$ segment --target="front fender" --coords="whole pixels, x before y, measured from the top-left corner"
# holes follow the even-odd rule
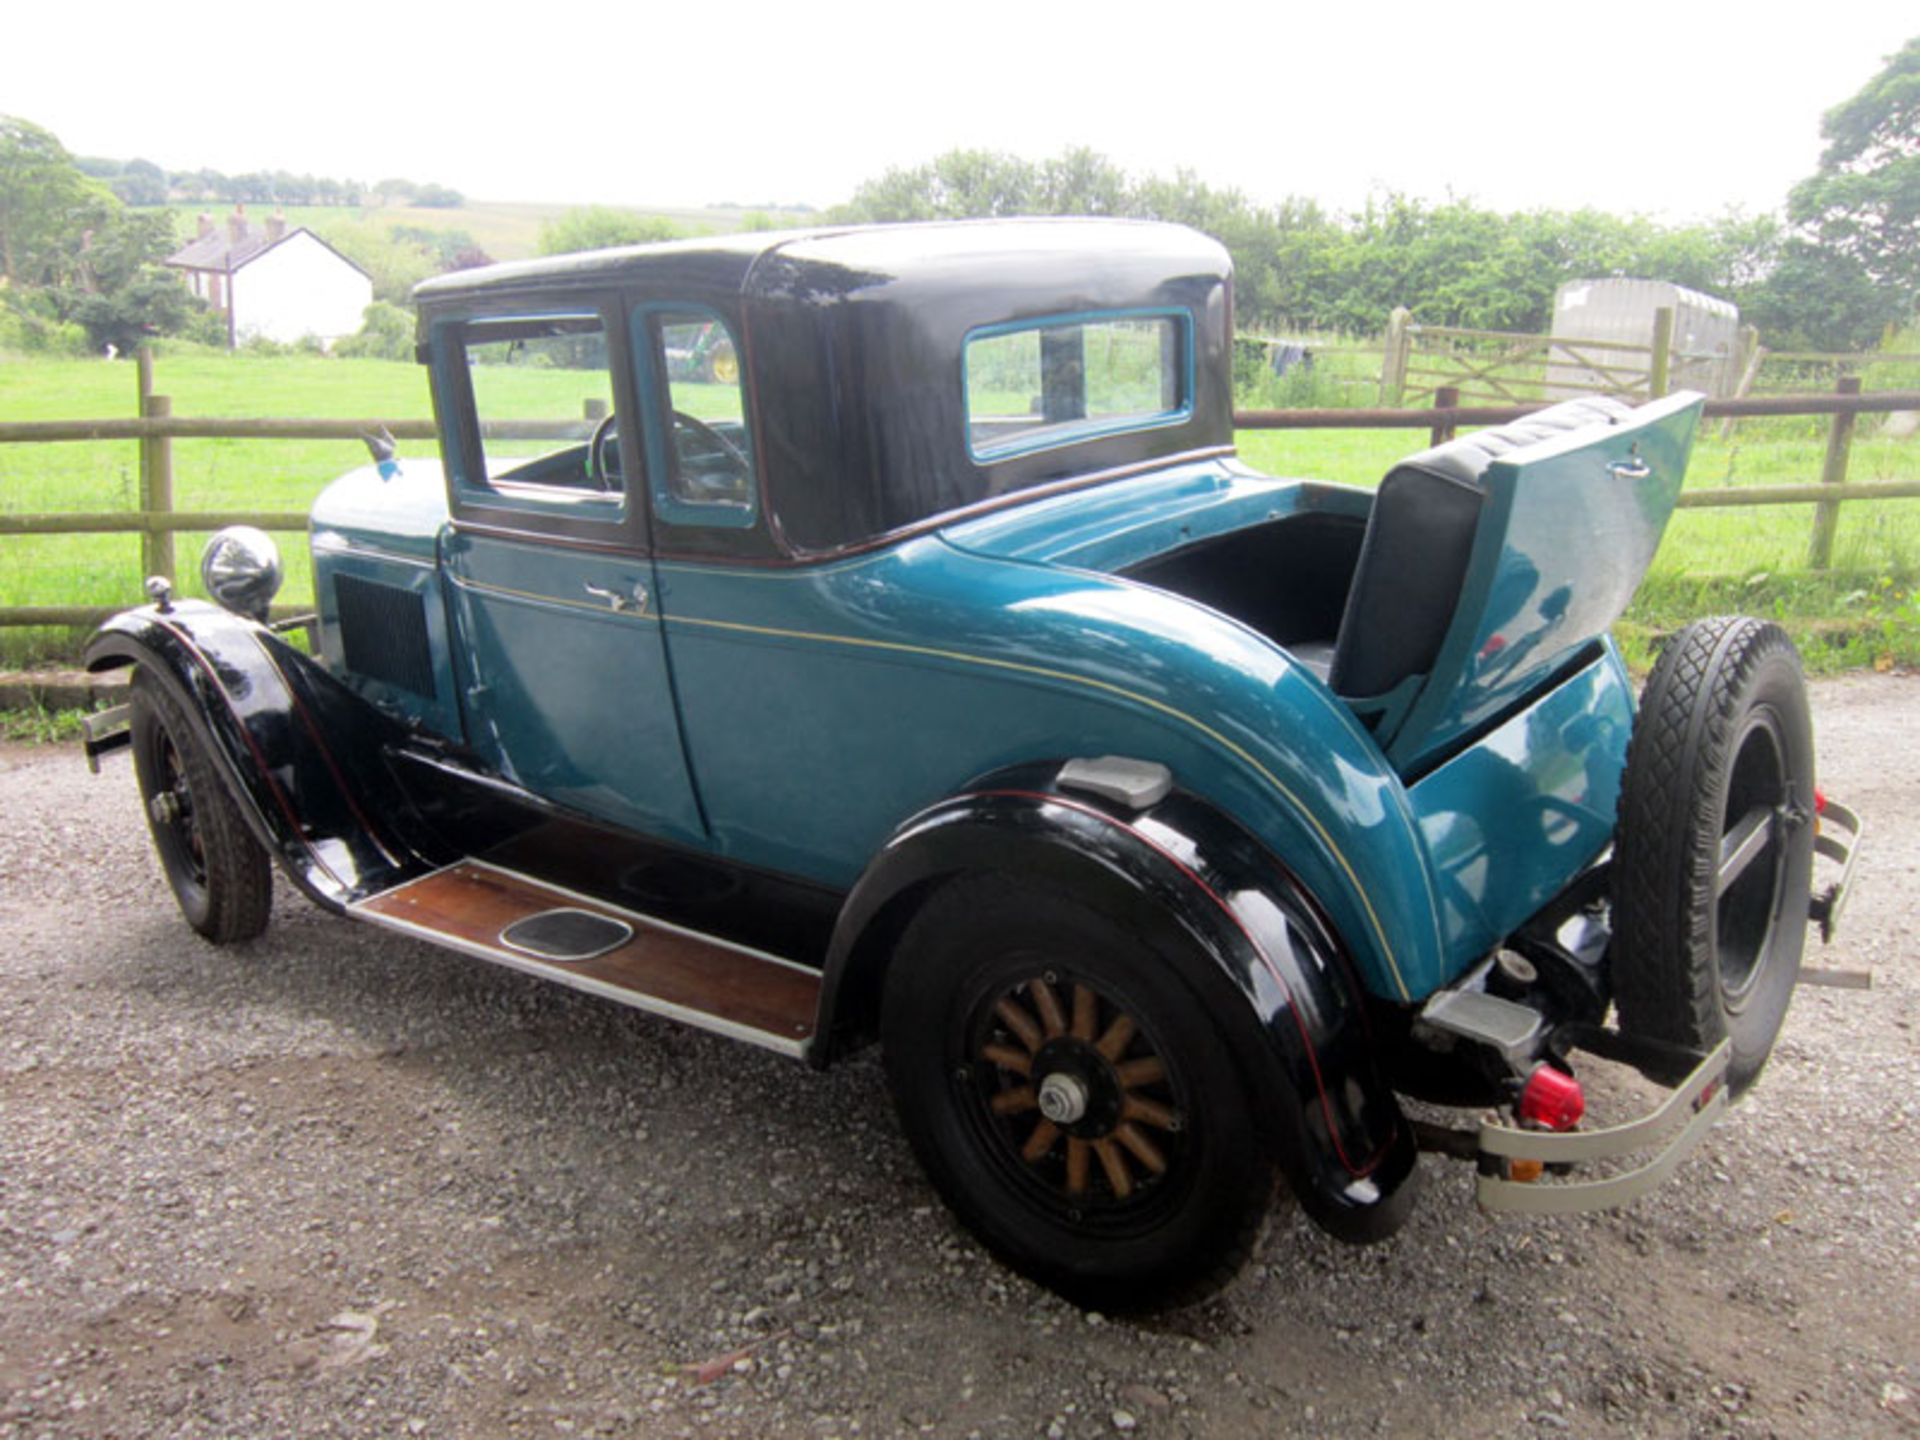
[[[1345,1240],[1381,1239],[1399,1226],[1411,1201],[1416,1152],[1413,1134],[1376,1062],[1363,992],[1344,950],[1296,878],[1235,824],[1191,795],[1176,791],[1143,812],[1054,787],[1057,765],[1007,771],[917,815],[895,834],[848,897],[829,952],[823,986],[818,1064],[871,1037],[894,943],[927,894],[945,880],[969,871],[1002,870],[1057,887],[1122,920],[1165,955],[1190,965],[1187,976],[1230,1035],[1267,1142],[1305,1208],[1322,1227]]]
[[[163,612],[154,606],[127,611],[105,622],[88,642],[83,663],[92,672],[134,664],[177,699],[255,837],[306,894],[331,909],[432,868],[423,850],[431,845],[393,798],[394,785],[380,752],[399,735],[398,727],[339,685],[310,659],[263,626],[204,602],[182,599]]]

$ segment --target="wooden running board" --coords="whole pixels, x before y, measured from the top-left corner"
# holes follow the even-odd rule
[[[805,1057],[815,1027],[820,987],[819,972],[783,959],[641,915],[483,862],[463,861],[349,906],[354,917],[639,1008],[796,1057]],[[558,908],[583,910],[631,925],[633,937],[607,953],[579,962],[550,961],[506,946],[499,937],[515,921]]]

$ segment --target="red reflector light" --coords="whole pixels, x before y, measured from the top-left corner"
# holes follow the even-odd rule
[[[1585,1108],[1583,1090],[1575,1078],[1549,1065],[1543,1064],[1533,1070],[1522,1091],[1516,1110],[1520,1118],[1552,1130],[1561,1131],[1573,1129],[1583,1116]]]
[[[1814,806],[1816,816],[1824,814],[1828,802],[1823,790],[1816,786],[1814,793]]]

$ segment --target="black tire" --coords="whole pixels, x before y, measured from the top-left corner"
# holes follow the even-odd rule
[[[184,916],[193,929],[214,944],[237,944],[258,937],[269,923],[272,892],[268,857],[249,830],[194,729],[173,697],[145,672],[135,671],[130,698],[130,732],[135,772],[155,852]]]
[[[1200,1300],[1230,1282],[1251,1251],[1273,1200],[1275,1167],[1257,1140],[1249,1099],[1228,1038],[1176,965],[1109,919],[1065,896],[997,875],[954,880],[933,895],[905,932],[888,974],[881,1027],[887,1073],[903,1127],[928,1175],[960,1219],[1009,1264],[1080,1304],[1113,1311],[1156,1309]],[[1038,1099],[1050,1083],[1085,1106],[1046,1136]]]
[[[1731,1039],[1730,1087],[1736,1095],[1754,1083],[1765,1063],[1790,1003],[1806,938],[1814,835],[1814,757],[1812,730],[1800,660],[1788,636],[1774,624],[1744,617],[1724,617],[1693,623],[1668,642],[1648,682],[1630,745],[1623,784],[1614,872],[1614,988],[1621,1026],[1632,1033],[1704,1049]],[[1759,826],[1753,846],[1724,846],[1747,823]]]

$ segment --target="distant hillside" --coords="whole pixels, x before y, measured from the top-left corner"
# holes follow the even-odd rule
[[[281,206],[290,224],[325,233],[330,223],[351,222],[442,232],[463,232],[493,260],[510,260],[535,256],[541,226],[581,207],[575,205],[467,200],[457,207],[447,208],[410,205],[316,206]],[[689,235],[730,233],[763,224],[779,227],[804,224],[816,217],[815,211],[757,210],[745,207],[671,208],[614,207],[647,217],[662,217]],[[180,216],[175,231],[184,238],[192,235],[195,216],[205,211],[218,219],[232,207],[218,202],[192,203],[176,202],[163,207]],[[270,207],[250,206],[250,213],[261,213]]]

